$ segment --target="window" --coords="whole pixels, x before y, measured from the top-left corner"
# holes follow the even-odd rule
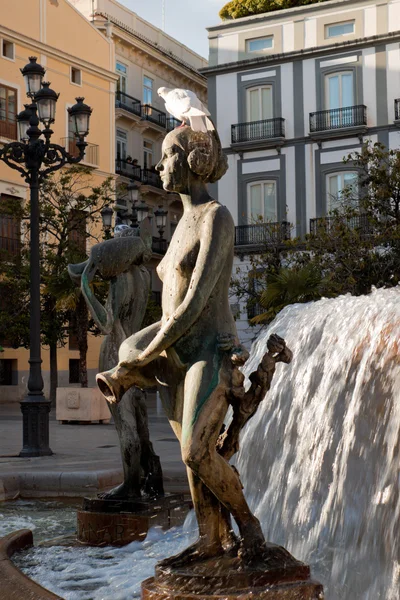
[[[16,112],[17,108],[17,91],[4,85],[0,85],[0,137],[4,137],[17,140]]]
[[[353,71],[344,71],[342,72],[330,74],[325,77],[325,93],[327,109],[336,109],[346,107],[354,106],[354,82]]]
[[[127,67],[123,64],[117,61],[116,66],[116,71],[119,76],[119,78],[117,81],[117,92],[119,92],[126,93],[127,81]]]
[[[21,228],[20,219],[12,214],[12,205],[14,202],[19,200],[12,196],[1,194],[0,197],[0,251],[4,251],[13,256],[18,256],[20,252],[21,242]]]
[[[85,211],[73,209],[70,212],[68,239],[71,251],[76,253],[80,255],[86,255],[86,215]]]
[[[81,70],[73,67],[71,67],[71,82],[77,85],[81,85],[82,81],[81,74]]]
[[[116,133],[116,143],[117,159],[120,160],[125,160],[127,155],[127,132],[121,129],[117,128]]]
[[[264,120],[273,118],[273,92],[272,85],[268,85],[255,88],[247,89],[247,120],[252,122],[255,121]]]
[[[3,39],[2,42],[2,47],[1,52],[3,57],[12,60],[14,60],[14,43],[11,42]]]
[[[345,171],[330,174],[326,176],[327,203],[326,204],[328,213],[340,209],[342,202],[347,198],[348,200],[357,199],[358,193],[358,176],[357,172]]]
[[[150,77],[144,76],[143,83],[143,103],[151,105],[152,103],[153,85],[153,81]]]
[[[80,363],[79,359],[69,359],[69,383],[72,384],[79,384],[80,382]]]
[[[143,154],[144,158],[143,160],[144,168],[146,169],[150,169],[153,165],[153,144],[152,142],[148,140],[144,140],[143,143]]]
[[[268,37],[258,38],[246,40],[246,48],[247,52],[261,52],[268,49],[273,48],[273,36],[266,36]]]
[[[348,35],[355,32],[355,21],[345,22],[337,23],[325,26],[325,38],[329,38]]]
[[[276,182],[267,180],[247,184],[247,197],[248,217],[250,222],[258,221],[261,217],[264,222],[277,222],[277,205]]]
[[[0,386],[4,386],[17,385],[18,383],[17,378],[18,380],[17,373],[17,359],[0,359]]]

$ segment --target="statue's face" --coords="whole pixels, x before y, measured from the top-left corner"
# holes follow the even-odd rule
[[[162,157],[156,168],[159,173],[163,183],[163,187],[167,192],[188,193],[189,187],[190,171],[186,154],[182,147],[176,143],[176,138],[170,134],[165,138],[162,149]]]

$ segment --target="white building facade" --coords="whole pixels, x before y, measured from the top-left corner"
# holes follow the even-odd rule
[[[341,189],[353,182],[356,175],[351,165],[343,163],[343,157],[360,149],[363,141],[382,142],[387,148],[399,148],[400,141],[400,0],[331,0],[326,2],[224,22],[209,29],[210,49],[209,67],[202,71],[208,79],[208,104],[219,131],[223,147],[228,156],[229,170],[213,191],[220,202],[228,206],[237,224],[235,268],[247,268],[246,256],[265,235],[255,223],[258,217],[280,224],[272,236],[304,236],[316,224],[315,219],[323,217],[332,209]],[[238,327],[244,341],[255,334],[247,325],[246,309],[242,306]]]

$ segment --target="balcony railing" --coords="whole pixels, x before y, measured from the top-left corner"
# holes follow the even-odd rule
[[[141,181],[141,170],[140,166],[131,164],[133,163],[124,159],[117,158],[115,165],[115,170],[117,174],[139,181]]]
[[[336,229],[344,225],[352,230],[357,230],[361,236],[370,236],[373,232],[373,228],[367,216],[368,215],[356,215],[351,217],[339,216],[314,218],[310,220],[310,234],[313,236],[323,233],[331,233]]]
[[[168,117],[166,121],[166,126],[167,132],[169,132],[178,127],[181,125],[181,121],[178,120],[172,117]]]
[[[141,101],[121,91],[116,91],[116,98],[115,105],[116,103],[116,108],[120,108],[132,113],[140,117],[141,117]]]
[[[85,151],[85,155],[82,161],[82,163],[98,166],[99,162],[99,146],[88,142]],[[67,138],[62,138],[60,141],[61,145],[74,157],[79,156],[79,150],[77,146],[75,137],[69,137]]]
[[[159,253],[157,254],[165,255],[167,251],[168,245],[167,241],[163,238],[155,237],[153,237],[152,245],[152,249],[154,253]]]
[[[365,105],[356,105],[358,106],[353,106],[310,113],[310,133],[341,129],[346,128],[367,126],[367,110]]]
[[[238,143],[258,141],[276,138],[285,138],[284,118],[274,118],[272,119],[262,120],[236,124],[231,126],[231,134],[232,144]]]
[[[0,120],[0,137],[2,137],[13,140],[17,140],[17,126],[16,122]]]
[[[21,240],[16,238],[12,238],[4,237],[0,236],[0,253],[4,252],[11,256],[19,256],[21,252]]]
[[[159,173],[146,168],[141,170],[141,182],[145,185],[151,185],[158,188],[162,189],[163,186]]]
[[[166,128],[166,113],[159,110],[150,105],[146,104],[142,106],[142,115],[141,113],[142,118],[158,125],[163,128]]]
[[[265,223],[237,226],[235,228],[235,246],[254,245],[278,245],[290,239],[291,235],[290,227],[290,223],[283,221],[284,222]]]
[[[395,105],[395,119],[396,121],[400,121],[400,99],[395,99],[394,103]]]

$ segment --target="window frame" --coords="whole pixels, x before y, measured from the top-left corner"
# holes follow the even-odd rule
[[[116,83],[116,91],[125,94],[127,93],[128,69],[128,66],[122,62],[120,60],[116,59],[115,65],[115,71],[119,78]],[[125,72],[119,71],[118,69],[118,65],[121,65],[125,70]]]
[[[339,95],[340,105],[337,109],[345,108],[351,106],[356,106],[358,103],[357,99],[356,74],[355,69],[344,68],[339,70],[333,70],[323,74],[324,106],[326,110],[335,110],[330,106],[329,97],[329,79],[338,76],[339,78]],[[352,86],[353,104],[343,104],[342,91],[342,75],[352,75]]]
[[[359,179],[359,173],[356,168],[350,169],[341,169],[330,171],[325,173],[325,200],[326,214],[329,215],[333,211],[340,207],[340,193],[349,186],[344,185],[338,192],[336,199],[336,208],[333,204],[332,200],[333,196],[330,192],[330,179],[334,177],[339,177],[339,176],[343,178],[343,185],[344,183],[344,177],[350,174],[354,175],[357,181],[358,195],[359,200],[360,189],[358,181]]]
[[[10,61],[15,62],[15,43],[5,38],[1,38],[1,57],[5,59]],[[12,46],[12,57],[9,57],[4,54],[4,43],[9,44]]]
[[[152,106],[153,101],[154,79],[144,74],[143,77],[143,91],[142,89],[143,95],[143,104],[145,105]],[[150,92],[150,96],[151,98],[150,103],[146,98],[146,92]],[[150,81],[151,81],[151,86],[146,85],[145,82],[146,79]]]
[[[326,24],[325,27],[325,39],[331,39],[339,37],[344,37],[352,35],[354,35],[356,30],[356,26],[355,19],[354,19],[347,21],[343,21],[332,23]],[[346,25],[348,24],[352,24],[354,29],[350,32],[344,33],[340,33],[333,35],[329,35],[329,29],[332,27],[337,27],[341,25]]]
[[[7,139],[18,140],[17,122],[16,118],[18,113],[18,89],[2,83],[0,83],[0,89],[3,88],[7,91],[5,102],[5,109],[6,119],[2,119],[0,115],[0,122],[8,125],[9,126],[13,126],[14,130],[14,137],[9,137],[0,133],[0,138],[3,137]],[[8,91],[14,92],[15,96],[15,104],[14,121],[7,119],[8,113]]]
[[[279,222],[278,205],[278,182],[276,178],[269,178],[264,179],[259,179],[246,182],[246,199],[247,217],[249,224],[254,224],[260,222],[258,217],[262,217],[262,222],[265,223],[271,222],[274,223]],[[273,184],[275,192],[275,216],[273,220],[269,219],[266,219],[265,213],[264,196],[264,184]],[[262,215],[253,216],[252,212],[251,201],[251,188],[256,186],[261,184],[262,188],[262,199],[264,210]]]
[[[128,132],[125,130],[121,128],[116,128],[116,156],[117,160],[125,160],[128,155],[127,146],[128,148]],[[118,143],[122,144],[124,147],[125,151],[125,155],[121,154],[118,153]],[[121,135],[121,133],[125,135],[125,140],[123,135]]]
[[[143,138],[143,168],[146,169],[151,169],[154,164],[154,149],[155,151],[153,139],[152,140],[148,138]],[[151,159],[151,164],[149,165],[147,164],[146,155],[150,155]],[[151,148],[146,148],[145,143],[151,144]]]
[[[70,69],[70,83],[77,86],[82,87],[82,71],[80,68],[76,67],[73,67],[71,64]],[[79,83],[73,81],[73,73],[74,71],[78,73],[79,73]]]
[[[22,228],[21,219],[14,216],[14,215],[3,213],[1,209],[1,205],[3,197],[22,201],[18,196],[14,196],[7,194],[0,193],[0,250],[3,251],[9,252],[11,256],[16,257],[20,256],[22,243]],[[3,240],[8,240],[12,248],[11,250],[7,250],[7,248],[3,248]],[[4,231],[9,235],[2,235]]]
[[[246,53],[252,54],[255,53],[265,53],[274,48],[274,35],[272,34],[270,35],[262,36],[255,38],[250,38],[246,39],[245,44]],[[263,47],[265,48],[251,50],[250,47],[251,43],[254,42],[260,41],[262,40],[271,40],[271,46]]]
[[[274,118],[275,112],[274,83],[266,83],[264,84],[253,85],[246,88],[246,122],[252,122],[268,120]],[[262,111],[262,89],[271,89],[271,117],[266,117],[261,115]],[[253,121],[251,119],[251,112],[250,93],[258,89],[259,95],[258,99],[261,118]]]

